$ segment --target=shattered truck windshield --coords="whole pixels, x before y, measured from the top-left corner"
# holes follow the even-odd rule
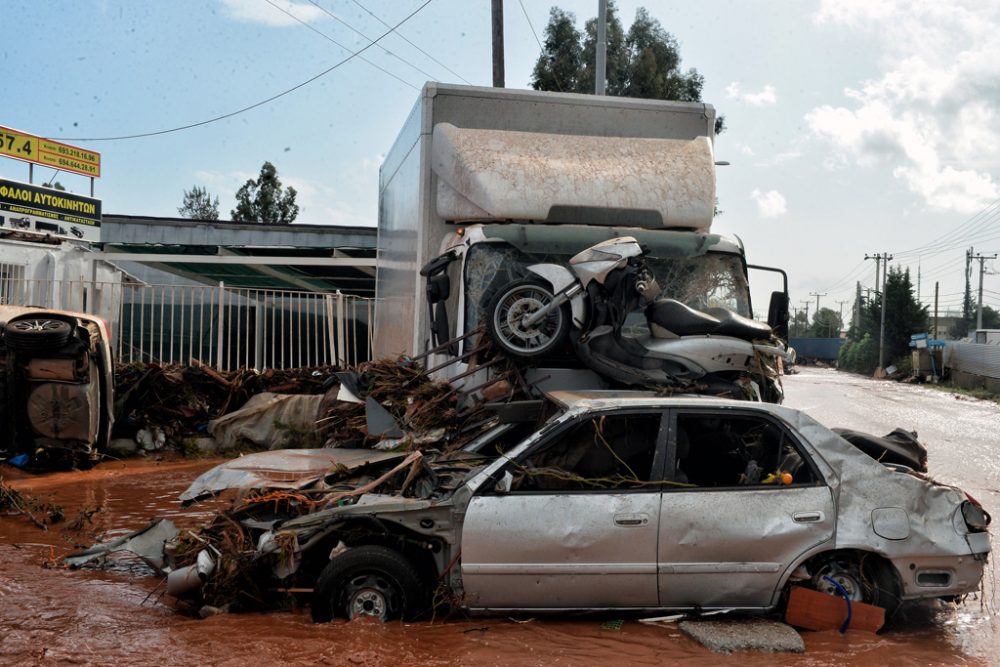
[[[675,299],[697,309],[724,307],[746,317],[751,317],[748,285],[740,255],[726,252],[707,252],[691,256],[656,256],[656,247],[651,245],[651,253],[646,259],[647,266],[653,271],[662,290],[662,297]],[[507,241],[491,241],[473,245],[469,248],[464,266],[465,314],[466,331],[473,329],[483,316],[483,312],[493,295],[507,284],[530,276],[527,266],[539,263],[556,263],[568,266],[569,259],[578,252],[588,246],[580,245],[570,250],[548,244],[521,244],[517,246]]]

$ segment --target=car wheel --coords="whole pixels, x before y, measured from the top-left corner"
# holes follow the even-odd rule
[[[851,600],[882,607],[889,618],[894,614],[900,603],[900,595],[897,584],[888,567],[873,556],[863,556],[859,558],[848,556],[837,556],[824,560],[815,570],[811,582],[814,590],[843,598],[842,588]]]
[[[69,323],[62,320],[43,318],[26,318],[7,323],[4,328],[4,336],[9,346],[17,350],[34,351],[48,349],[59,348],[67,342],[72,332],[72,327]]]
[[[377,618],[383,621],[411,617],[421,610],[423,588],[419,574],[410,562],[398,552],[382,546],[368,545],[349,549],[329,562],[325,567],[316,582],[311,604],[312,621],[319,623],[327,622],[336,617],[351,619],[367,616]]]

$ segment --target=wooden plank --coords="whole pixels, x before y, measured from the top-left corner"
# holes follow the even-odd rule
[[[840,630],[847,616],[847,603],[842,597],[825,594],[799,586],[791,589],[784,619],[789,625],[812,630]],[[884,609],[860,602],[852,601],[851,605],[852,617],[848,629],[876,633],[884,624]]]

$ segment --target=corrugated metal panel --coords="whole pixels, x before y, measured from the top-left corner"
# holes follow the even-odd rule
[[[1000,345],[994,344],[981,344],[961,342],[947,342],[945,364],[953,369],[981,376],[1000,379]]]

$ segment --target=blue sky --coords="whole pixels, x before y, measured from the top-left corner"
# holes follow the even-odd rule
[[[848,0],[661,2],[617,2],[626,28],[642,5],[680,41],[684,67],[695,67],[705,78],[704,99],[726,115],[728,130],[716,140],[716,159],[732,162],[718,173],[721,215],[713,228],[742,237],[751,262],[782,266],[790,273],[794,306],[819,291],[823,307],[852,299],[855,282],[874,284],[874,266],[865,253],[890,252],[917,277],[919,263],[923,301],[932,304],[934,281],[941,281],[942,307],[960,304],[966,247],[988,255],[1000,250],[1000,184],[1000,39],[1000,2]],[[433,59],[394,34],[385,38],[358,58],[286,96],[234,117],[188,130],[137,139],[108,141],[98,139],[164,130],[213,118],[258,102],[313,77],[369,42],[387,30],[377,19],[393,25],[421,6],[425,0],[214,0],[165,2],[96,0],[50,2],[6,0],[3,63],[6,102],[0,124],[101,151],[103,175],[95,187],[107,213],[174,216],[184,190],[197,183],[220,197],[224,218],[237,188],[267,160],[275,163],[284,182],[298,188],[302,223],[374,225],[377,218],[377,169],[426,79],[483,85],[491,84],[489,1],[432,0],[398,30]],[[552,2],[505,0],[507,87],[527,87]],[[597,0],[559,2],[582,22],[596,13]],[[26,164],[0,159],[0,175],[26,181]],[[1000,308],[1000,277],[986,275],[986,303]],[[84,178],[61,174],[57,178],[72,191],[87,192]],[[49,179],[50,170],[36,170],[36,181]]]

